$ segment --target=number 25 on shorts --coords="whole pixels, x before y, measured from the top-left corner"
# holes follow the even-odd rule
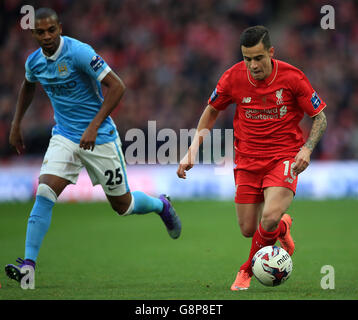
[[[110,170],[106,170],[105,172],[105,176],[108,176],[108,181],[107,179],[106,185],[109,186],[119,185],[122,183],[123,179],[123,177],[121,173],[120,172],[120,168],[118,168],[114,171]]]

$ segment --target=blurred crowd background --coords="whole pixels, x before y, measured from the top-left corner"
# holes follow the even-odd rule
[[[327,104],[328,129],[313,155],[313,159],[325,160],[358,159],[358,42],[358,2],[353,0],[336,1],[306,0],[285,1],[281,0],[105,0],[64,0],[42,1],[0,0],[0,7],[0,159],[12,159],[14,152],[8,145],[8,136],[19,89],[24,77],[24,63],[28,55],[37,48],[29,30],[22,30],[20,26],[20,7],[28,3],[36,7],[51,7],[57,11],[63,24],[63,34],[76,38],[91,45],[121,77],[127,86],[127,90],[118,108],[113,112],[112,117],[117,124],[123,143],[127,130],[135,127],[146,131],[149,120],[156,120],[158,132],[161,128],[171,128],[178,132],[183,128],[195,128],[199,118],[221,74],[235,63],[242,59],[239,44],[240,33],[247,27],[258,24],[266,25],[270,30],[276,58],[286,61],[304,71],[315,89]],[[53,114],[49,100],[39,85],[34,100],[23,121],[23,131],[27,147],[27,156],[42,156],[47,147],[53,123]],[[320,26],[322,5],[331,4],[335,10],[335,30],[323,30]],[[216,125],[217,128],[232,128],[234,107],[222,113]],[[302,126],[306,136],[310,128],[311,120],[305,117]]]

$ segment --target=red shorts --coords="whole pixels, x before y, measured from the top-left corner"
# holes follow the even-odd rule
[[[269,187],[285,187],[291,189],[295,195],[297,184],[297,179],[292,170],[295,161],[293,157],[256,158],[237,155],[235,160],[236,166],[234,169],[234,175],[236,188],[235,203],[259,203],[264,201],[264,188]]]

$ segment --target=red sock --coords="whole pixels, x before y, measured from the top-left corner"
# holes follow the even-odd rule
[[[279,235],[278,235],[279,237],[282,236],[286,233],[287,229],[286,225],[281,219],[278,226],[279,231]]]
[[[252,271],[251,262],[253,257],[257,251],[266,246],[273,245],[274,245],[277,240],[278,237],[286,232],[286,227],[282,220],[280,222],[276,230],[269,232],[263,229],[260,222],[259,228],[256,231],[253,237],[250,251],[248,260],[240,267],[240,270],[244,270],[250,274],[251,277],[252,275]]]

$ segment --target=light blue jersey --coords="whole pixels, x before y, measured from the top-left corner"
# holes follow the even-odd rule
[[[83,133],[98,112],[103,102],[103,97],[100,82],[111,70],[105,61],[94,51],[92,47],[75,39],[64,36],[61,39],[60,45],[56,52],[50,57],[45,56],[40,48],[31,54],[28,58],[25,65],[26,72],[25,77],[30,82],[40,82],[50,99],[54,110],[54,117],[56,124],[53,128],[52,135],[59,134],[71,140],[76,143],[79,143]],[[96,144],[103,144],[115,140],[118,135],[116,127],[111,117],[107,117],[98,130]]]

